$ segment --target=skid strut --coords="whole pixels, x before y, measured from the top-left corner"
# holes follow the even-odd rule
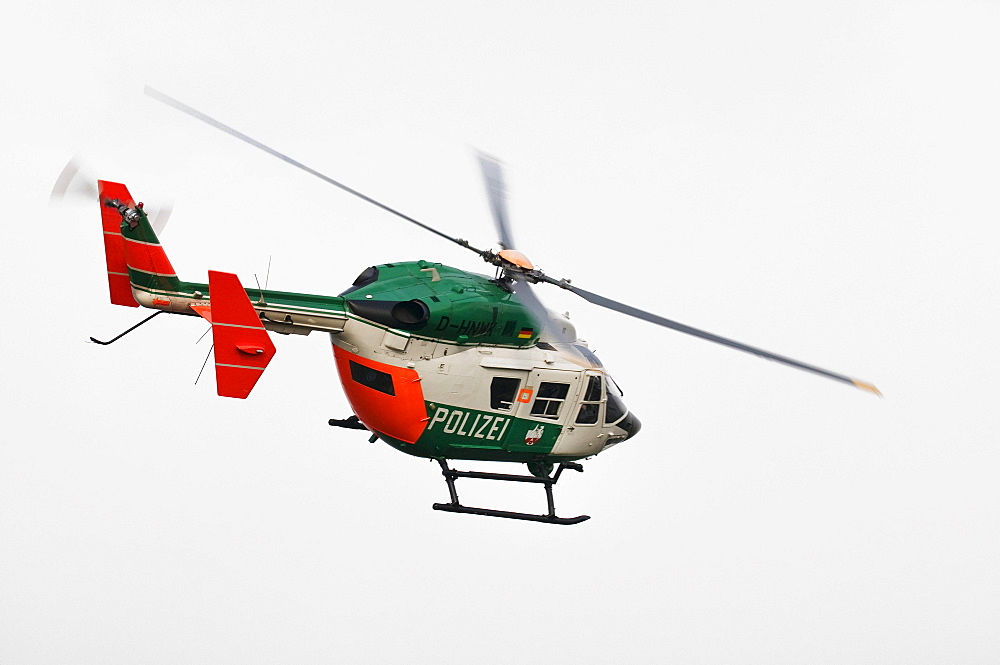
[[[553,486],[558,480],[562,472],[566,468],[581,472],[583,468],[580,464],[571,462],[561,462],[553,477],[542,477],[470,471],[460,471],[449,468],[447,460],[439,459],[439,463],[448,486],[451,503],[433,503],[433,509],[450,512],[463,513],[557,524],[575,524],[591,519],[587,514],[569,518],[555,516]],[[535,514],[465,506],[460,504],[454,482],[458,478],[471,478],[544,484],[548,506],[547,514]]]
[[[160,314],[162,314],[164,310],[159,310],[141,321],[108,341],[102,341],[90,336],[91,342],[101,345],[108,345],[116,341],[146,323]]]

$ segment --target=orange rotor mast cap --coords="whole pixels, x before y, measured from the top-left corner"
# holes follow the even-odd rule
[[[534,267],[527,257],[517,250],[507,249],[503,249],[496,254],[505,261],[526,270],[533,270]]]

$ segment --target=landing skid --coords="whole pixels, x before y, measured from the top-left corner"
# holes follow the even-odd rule
[[[587,514],[568,518],[555,516],[553,486],[558,480],[562,472],[566,468],[581,472],[583,468],[580,464],[571,462],[562,462],[553,477],[542,477],[469,471],[459,471],[449,468],[447,460],[440,459],[439,462],[448,487],[451,499],[451,503],[434,503],[432,507],[437,510],[540,522],[555,524],[575,524],[591,519]],[[458,478],[473,478],[517,482],[539,483],[545,485],[548,508],[547,514],[535,514],[465,506],[460,504],[454,482]]]

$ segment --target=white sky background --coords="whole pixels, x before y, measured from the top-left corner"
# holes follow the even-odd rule
[[[0,663],[511,663],[575,662],[794,663],[995,663],[1000,657],[1000,567],[996,225],[1000,168],[1000,7],[991,2],[520,3],[46,3],[8,12],[1,26],[4,215],[0,252],[5,311],[0,476]],[[558,527],[433,512],[448,494],[437,466],[325,424],[348,414],[326,337],[276,338],[279,353],[248,401],[219,399],[211,372],[192,386],[208,347],[199,320],[164,316],[108,348],[84,343],[90,334],[108,339],[145,314],[108,304],[97,202],[48,206],[49,191],[69,157],[81,150],[102,178],[124,181],[148,205],[171,196],[176,206],[163,242],[182,279],[204,280],[207,269],[234,270],[250,285],[272,255],[271,288],[337,294],[368,264],[424,258],[480,271],[475,257],[142,95],[147,83],[417,218],[483,246],[494,238],[470,145],[506,161],[517,245],[550,274],[674,319],[877,383],[886,399],[603,311],[549,288],[541,297],[572,317],[626,391],[626,401],[643,421],[642,434],[565,477],[555,492],[560,514],[594,516],[579,527]],[[545,496],[534,488],[477,486],[465,482],[459,492],[465,502],[541,511]]]

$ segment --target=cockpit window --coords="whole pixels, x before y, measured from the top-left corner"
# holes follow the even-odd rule
[[[600,375],[593,374],[589,374],[587,388],[576,418],[576,424],[597,424],[600,413],[600,402],[602,398],[602,383]]]
[[[605,418],[605,423],[612,424],[618,421],[626,415],[627,409],[618,395],[614,392],[609,390],[607,397],[606,413]]]
[[[510,411],[513,405],[515,395],[520,385],[520,379],[509,377],[493,377],[491,385],[491,409]]]
[[[541,382],[538,389],[536,397],[531,409],[531,415],[545,418],[554,419],[558,418],[561,407],[568,393],[569,384],[552,382]]]
[[[612,424],[620,420],[626,415],[628,411],[621,398],[625,394],[610,376],[606,376],[607,384],[607,403],[605,417],[605,423]]]

